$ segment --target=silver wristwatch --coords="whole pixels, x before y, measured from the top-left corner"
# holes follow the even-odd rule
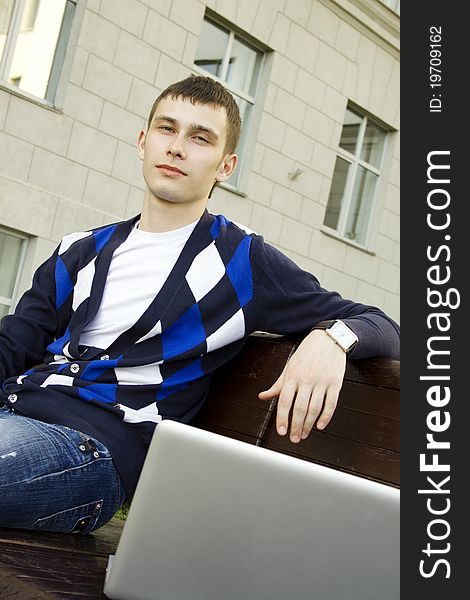
[[[346,325],[342,320],[330,320],[328,321],[323,321],[314,326],[311,330],[319,329],[323,329],[326,333],[336,344],[340,346],[345,353],[349,353],[358,342],[358,338],[351,328]]]

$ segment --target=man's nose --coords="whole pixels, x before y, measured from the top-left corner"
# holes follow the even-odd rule
[[[185,157],[185,152],[183,139],[179,136],[175,136],[171,142],[168,146],[167,153],[168,156],[173,156],[181,159]]]

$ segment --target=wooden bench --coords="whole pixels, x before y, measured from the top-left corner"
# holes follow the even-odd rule
[[[391,485],[399,487],[399,392],[400,362],[388,359],[374,359],[349,361],[337,409],[332,420],[324,431],[314,429],[307,439],[298,444],[292,444],[287,437],[279,437],[275,431],[276,401],[264,402],[256,398],[259,392],[270,387],[280,374],[284,366],[300,339],[266,335],[251,336],[241,354],[225,369],[215,376],[206,405],[193,422],[196,426],[304,459]]]
[[[292,444],[286,437],[280,438],[275,431],[275,414],[276,402],[262,402],[256,397],[259,392],[269,387],[278,377],[299,339],[257,334],[249,338],[242,353],[214,377],[206,405],[194,421],[194,425],[205,429],[384,483],[395,487],[399,487],[399,362],[387,359],[376,359],[349,361],[337,409],[332,421],[324,431],[314,430],[310,436],[299,444]],[[95,533],[85,536],[38,533],[0,529],[0,596],[1,600],[18,599],[25,600],[68,599],[93,600],[106,598],[102,592],[108,555],[114,554],[124,522],[114,519]]]

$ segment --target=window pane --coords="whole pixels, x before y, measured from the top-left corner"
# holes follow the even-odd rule
[[[235,95],[234,94],[234,98],[239,108],[240,115],[241,121],[241,133],[240,140],[242,137],[245,133],[249,124],[248,122],[250,111],[252,105],[246,101]],[[241,145],[240,141],[237,148],[239,149]]]
[[[21,252],[23,241],[21,238],[0,232],[0,296],[7,298],[12,297],[18,272],[21,256]]]
[[[235,37],[233,44],[231,53],[226,81],[233,87],[250,95],[255,95],[259,69],[261,60],[261,53],[253,49]]]
[[[228,42],[229,36],[228,32],[211,22],[204,20],[202,27],[196,54],[195,64],[215,76],[220,77],[221,73],[223,60]]]
[[[55,0],[43,1],[35,8],[35,0],[27,0],[9,74],[7,80],[21,89],[41,98],[45,97],[50,74],[62,23],[66,0]]]
[[[35,22],[39,5],[39,0],[27,0],[24,15],[22,20],[21,31],[29,30],[33,29]]]
[[[0,319],[2,318],[9,313],[9,309],[10,307],[3,304],[0,304]]]
[[[5,46],[6,39],[10,23],[12,11],[13,10],[14,0],[0,0],[0,60],[1,60]]]
[[[240,139],[236,149],[239,159],[242,157],[247,137],[247,133],[249,126],[249,121],[251,114],[252,105],[234,94],[233,95],[235,100],[239,108],[241,120],[241,130]],[[241,169],[240,170],[240,163],[233,174],[228,181],[229,185],[238,186]]]
[[[326,212],[324,220],[324,225],[332,228],[337,229],[345,189],[350,167],[350,163],[337,156]]]
[[[400,13],[400,0],[381,0],[384,4],[399,15]]]
[[[356,146],[358,138],[360,126],[363,118],[355,114],[351,110],[347,109],[339,146],[352,154],[355,154]]]
[[[13,8],[14,0],[0,0],[0,34],[6,34],[8,30],[10,22],[12,10]]]
[[[367,162],[375,167],[380,168],[383,152],[385,137],[385,131],[369,121],[368,121],[361,151],[361,159]]]
[[[347,220],[345,232],[345,237],[352,240],[360,244],[365,244],[368,226],[370,218],[372,205],[378,178],[375,174],[361,167],[358,166],[350,210]]]

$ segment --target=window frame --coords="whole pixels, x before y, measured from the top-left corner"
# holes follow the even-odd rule
[[[85,0],[66,0],[60,28],[52,62],[45,94],[46,98],[41,98],[8,82],[8,76],[13,58],[19,33],[26,0],[15,0],[6,35],[4,50],[0,60],[0,88],[7,91],[16,96],[29,100],[38,105],[54,110],[59,110],[64,98],[67,79],[71,69],[86,4]],[[69,6],[74,4],[74,10],[71,16]]]
[[[30,237],[27,235],[0,225],[0,234],[4,234],[21,239],[22,240],[18,265],[15,281],[11,298],[8,298],[4,296],[0,296],[0,306],[6,306],[8,310],[7,314],[11,314],[13,311],[16,304],[19,289],[24,266],[25,264]]]
[[[195,55],[192,62],[192,71],[198,75],[208,76],[219,82],[233,95],[251,105],[248,115],[248,120],[242,123],[242,133],[237,154],[239,158],[237,166],[238,177],[236,183],[232,183],[232,178],[217,185],[241,196],[246,197],[247,165],[253,152],[256,140],[254,136],[251,144],[247,142],[247,137],[243,137],[244,132],[257,130],[260,119],[261,111],[260,107],[264,100],[263,90],[266,86],[268,57],[272,51],[265,45],[223,18],[207,10],[202,21],[207,21],[217,27],[224,29],[229,37],[222,61],[221,76],[217,76],[204,69],[195,63],[196,57]],[[258,79],[256,83],[253,96],[232,86],[222,78],[226,76],[228,72],[230,54],[235,38],[248,46],[261,53]]]
[[[351,103],[348,103],[346,109],[353,113],[360,118],[361,122],[355,145],[355,155],[340,146],[340,143],[344,125],[344,120],[341,130],[340,137],[336,150],[336,158],[340,158],[350,165],[346,180],[338,222],[336,228],[330,227],[323,222],[321,228],[323,232],[357,248],[370,252],[371,234],[378,207],[378,199],[383,179],[384,172],[392,130],[379,120]],[[364,242],[359,242],[346,236],[345,228],[349,217],[359,167],[377,176],[377,184],[371,199],[367,225],[364,237]],[[361,158],[361,152],[367,126],[369,121],[382,130],[384,134],[383,146],[379,166],[375,166]],[[335,167],[332,174],[327,202],[325,209],[325,216],[328,208],[328,204],[335,171]]]

